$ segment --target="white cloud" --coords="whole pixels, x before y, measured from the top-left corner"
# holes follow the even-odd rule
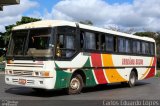
[[[5,30],[4,26],[0,25],[0,30],[3,31]]]
[[[11,24],[15,24],[16,21],[20,20],[21,17],[24,12],[30,9],[38,6],[39,4],[37,2],[29,0],[21,0],[21,3],[19,5],[5,6],[3,10],[4,11],[0,11],[0,32],[4,32],[5,30],[5,28],[4,27]]]
[[[134,28],[138,30],[145,28],[146,29],[156,31],[160,31],[160,21],[160,0],[134,0],[132,4],[127,3],[119,4],[110,4],[106,2],[103,0],[61,0],[63,1],[59,1],[55,6],[54,4],[53,8],[51,12],[46,11],[40,16],[44,18],[45,19],[57,19],[72,20],[77,21],[86,20],[90,20],[97,26],[101,26],[114,25],[119,26],[123,28]]]
[[[117,4],[119,3],[111,4],[108,3],[104,0],[62,0],[53,6],[53,7],[51,11],[46,9],[45,8],[43,12],[39,11],[33,11],[33,13],[28,15],[35,18],[50,19],[61,19],[73,21],[77,21],[90,20],[94,23],[94,25],[102,27],[113,26],[117,26],[120,28],[126,29],[133,28],[138,31],[143,29],[153,31],[160,31],[160,4],[160,0],[134,0],[133,3],[125,3]],[[10,6],[4,8],[4,11],[0,12],[0,31],[4,31],[4,30],[3,26],[8,25],[14,23],[21,18],[22,14],[26,11],[30,9],[38,6],[38,2],[31,0],[21,0],[21,4],[20,5]]]

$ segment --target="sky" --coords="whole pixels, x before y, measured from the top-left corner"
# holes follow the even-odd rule
[[[5,30],[5,26],[12,24],[14,24],[21,19],[22,16],[27,16],[37,18],[41,18],[44,20],[52,20],[56,19],[61,20],[75,21],[77,22],[81,21],[90,20],[94,23],[94,26],[105,28],[109,28],[113,27],[125,30],[134,29],[134,31],[156,31],[156,32],[160,31],[160,0],[21,0],[21,3],[18,5],[8,6],[4,7],[4,11],[0,11],[0,32],[4,32]]]

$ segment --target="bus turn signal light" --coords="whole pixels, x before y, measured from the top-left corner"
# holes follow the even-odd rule
[[[14,63],[13,60],[9,60],[8,59],[7,64],[13,64]]]
[[[44,71],[43,73],[42,71],[42,76],[45,77],[50,77],[50,72],[48,71]]]

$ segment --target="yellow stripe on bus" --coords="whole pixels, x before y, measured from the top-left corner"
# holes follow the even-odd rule
[[[122,77],[118,72],[116,69],[105,69],[105,73],[109,81],[109,83],[115,82],[119,82],[128,81]],[[103,63],[104,67],[114,67],[112,56],[113,55],[108,54],[104,54],[102,55],[103,59]]]

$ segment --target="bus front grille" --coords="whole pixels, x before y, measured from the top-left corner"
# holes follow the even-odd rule
[[[29,71],[19,70],[13,70],[13,75],[28,76],[32,76],[33,75],[33,71]]]

